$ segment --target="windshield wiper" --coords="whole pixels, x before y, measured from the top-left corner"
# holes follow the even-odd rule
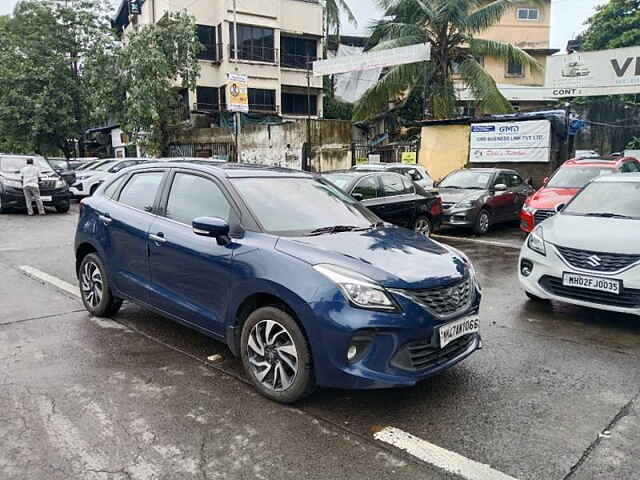
[[[340,225],[335,225],[337,226],[332,226],[319,228],[310,232],[309,236],[316,236],[326,234],[331,234],[343,232],[348,232],[353,231],[360,228],[356,226]]]
[[[593,212],[595,213],[590,213],[584,214],[584,216],[591,217],[616,218],[624,219],[628,219],[632,218],[632,217],[625,215],[606,212]]]
[[[463,187],[453,185],[451,186],[447,186],[439,185],[439,188],[457,189],[462,189]]]

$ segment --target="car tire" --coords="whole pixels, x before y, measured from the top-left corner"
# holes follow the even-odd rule
[[[242,328],[240,352],[244,369],[259,392],[266,397],[279,403],[290,404],[307,396],[315,390],[315,385],[310,348],[303,332],[292,316],[276,306],[258,308],[248,316]]]
[[[532,301],[534,302],[541,303],[549,303],[550,301],[537,296],[527,291],[525,291],[526,296]]]
[[[69,212],[70,208],[70,203],[71,202],[68,201],[54,205],[57,212],[61,214],[65,214]]]
[[[433,224],[430,218],[426,216],[421,215],[416,218],[413,225],[413,229],[415,233],[423,235],[429,238],[433,232]]]
[[[82,301],[87,311],[97,317],[109,317],[115,315],[121,307],[123,302],[112,294],[109,284],[109,280],[103,263],[97,254],[93,253],[87,255],[83,258],[79,268],[80,290]]]
[[[478,235],[485,235],[488,231],[491,224],[491,217],[490,212],[486,209],[482,209],[478,214],[475,221],[473,228],[474,233]]]

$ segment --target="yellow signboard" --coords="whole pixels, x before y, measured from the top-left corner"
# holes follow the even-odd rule
[[[358,165],[362,164],[366,164],[370,162],[369,161],[368,158],[357,158],[356,162],[357,162]]]
[[[227,88],[228,110],[234,112],[240,112],[247,113],[249,112],[248,89],[248,76],[230,73],[228,79]]]
[[[401,159],[403,164],[417,164],[417,153],[415,152],[402,152],[402,156]]]

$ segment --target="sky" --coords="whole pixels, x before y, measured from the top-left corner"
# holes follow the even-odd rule
[[[606,3],[607,0],[552,0],[552,17],[550,47],[564,49],[568,40],[573,38],[584,29],[583,22],[593,14],[595,5]],[[381,16],[381,12],[376,6],[376,0],[346,0],[356,15],[359,24],[357,29],[344,21],[343,34],[365,34],[370,23]],[[0,0],[0,15],[11,13],[18,0]],[[111,0],[115,4],[119,3],[118,0]]]

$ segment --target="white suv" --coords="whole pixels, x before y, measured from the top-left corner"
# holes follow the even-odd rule
[[[593,308],[632,314],[640,316],[640,173],[628,173],[599,177],[591,182],[554,216],[541,223],[529,236],[522,249],[519,262],[519,280],[528,296],[534,300],[555,300]]]
[[[91,196],[106,179],[125,168],[136,165],[148,160],[149,159],[130,158],[125,159],[109,159],[98,163],[88,169],[78,171],[76,175],[76,182],[70,188],[71,194],[75,197],[80,197]]]

